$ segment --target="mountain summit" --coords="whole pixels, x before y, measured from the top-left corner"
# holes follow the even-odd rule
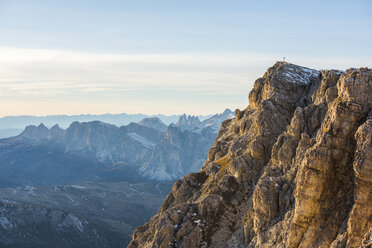
[[[144,126],[151,128],[157,129],[158,130],[164,132],[166,131],[167,127],[160,119],[161,118],[155,117],[147,117],[149,118],[145,118],[138,122],[139,125]]]
[[[172,190],[157,213],[148,223],[136,229],[129,247],[301,247],[371,247],[372,229],[372,91],[372,70],[367,68],[350,69],[345,72],[334,70],[314,70],[284,62],[277,62],[273,67],[269,68],[262,78],[257,79],[249,96],[249,106],[241,111],[237,109],[235,118],[223,122],[217,137],[209,151],[208,158],[199,172],[190,174],[175,183]]]
[[[176,126],[182,129],[183,130],[191,130],[199,127],[201,123],[198,117],[196,116],[186,116],[186,114],[183,114],[179,119],[177,123],[176,122]]]

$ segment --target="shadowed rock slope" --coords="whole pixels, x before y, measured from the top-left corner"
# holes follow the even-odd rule
[[[244,111],[237,110],[235,119],[224,121],[216,139],[210,150],[208,158],[199,172],[190,174],[175,183],[172,191],[167,197],[159,211],[148,223],[136,229],[129,247],[315,247],[371,247],[372,231],[372,70],[366,68],[350,69],[345,72],[334,70],[317,71],[283,62],[278,62],[266,72],[262,78],[257,79],[249,96],[249,105]]]

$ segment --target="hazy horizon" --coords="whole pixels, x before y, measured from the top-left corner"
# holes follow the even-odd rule
[[[194,116],[208,116],[216,114],[220,114],[224,112],[227,109],[229,109],[234,112],[236,110],[230,108],[226,108],[224,109],[216,112],[212,112],[204,114],[191,113],[185,112],[165,114],[160,112],[158,113],[149,113],[135,112],[131,113],[125,112],[116,112],[109,113],[111,112],[101,113],[95,113],[97,114],[91,113],[71,114],[66,114],[62,113],[58,114],[58,113],[54,114],[36,115],[30,114],[10,115],[6,115],[0,116],[0,118],[9,117],[19,117],[23,116],[38,117],[59,116],[66,116],[70,117],[77,116],[83,116],[110,115],[119,115],[123,114],[130,115],[140,115],[153,116],[157,116],[159,115],[168,117],[171,116],[187,115]]]
[[[32,115],[28,114],[16,115],[10,115],[0,116],[0,118],[9,117],[23,117],[21,116],[30,117],[42,117],[61,116],[65,116],[69,117],[78,116],[84,116],[113,115],[119,115],[123,114],[132,115],[137,115],[154,116],[158,116],[158,115],[162,116],[166,116],[166,117],[183,115],[198,116],[208,116],[221,113],[224,111],[220,111],[218,112],[206,114],[202,114],[182,113],[167,114],[159,113],[150,114],[142,113],[128,113],[124,112],[110,113],[101,113],[93,114],[89,113],[75,114],[68,114],[60,113],[62,114],[40,115]]]

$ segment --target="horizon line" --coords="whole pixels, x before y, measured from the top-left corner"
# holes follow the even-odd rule
[[[208,114],[204,114],[186,113],[187,112],[181,113],[165,114],[161,113],[151,114],[147,114],[139,112],[135,113],[127,113],[125,112],[109,113],[110,112],[93,114],[91,113],[71,114],[56,114],[36,115],[28,114],[12,115],[8,115],[0,116],[0,119],[10,117],[35,117],[39,118],[48,117],[65,116],[67,117],[84,116],[93,116],[114,115],[124,115],[122,114],[129,115],[142,115],[151,117],[152,116],[163,116],[168,117],[185,115],[190,116],[208,116],[216,114],[220,114],[227,110],[230,110],[231,112],[235,112],[229,108],[225,108],[222,112],[216,112]]]

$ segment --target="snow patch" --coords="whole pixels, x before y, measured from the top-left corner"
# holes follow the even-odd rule
[[[67,215],[69,216],[67,216],[65,221],[66,223],[66,225],[72,226],[79,230],[81,232],[85,231],[84,230],[84,226],[83,224],[79,219],[79,218],[74,215],[70,214]]]
[[[86,189],[86,187],[79,185],[70,185],[70,187],[78,189]]]
[[[135,140],[139,142],[143,145],[148,148],[153,148],[156,144],[150,141],[144,137],[136,133],[132,132],[133,133],[128,133],[127,135]]]
[[[37,189],[31,186],[26,186],[25,189],[25,191],[28,193],[26,194],[35,195],[34,190],[35,190]]]
[[[140,191],[139,191],[133,188],[132,185],[129,185],[128,188],[133,191],[137,194],[143,195],[145,193]]]
[[[74,201],[72,197],[69,195],[67,194],[65,195],[67,199],[71,201],[72,205],[76,206],[80,205],[78,203]]]
[[[199,225],[201,222],[201,220],[199,219],[197,220],[195,220],[194,223]]]
[[[282,71],[281,70],[281,75],[285,77],[286,79],[287,80],[292,83],[305,84],[309,84],[312,77],[317,77],[319,71],[311,69],[302,67],[295,67],[297,68],[291,67],[286,67],[286,69]]]
[[[99,192],[98,195],[99,197],[104,198],[106,197],[106,193],[104,192]]]
[[[173,176],[166,172],[166,170],[164,167],[160,167],[156,168],[152,167],[151,170],[147,170],[146,172],[146,167],[142,167],[142,170],[146,176],[150,177],[151,179],[164,180],[172,180],[174,176]]]
[[[156,188],[159,193],[161,194],[162,192],[159,188],[159,184],[157,184],[155,188]]]
[[[0,217],[0,225],[1,225],[3,229],[7,230],[11,230],[13,228],[13,224],[5,217]]]

